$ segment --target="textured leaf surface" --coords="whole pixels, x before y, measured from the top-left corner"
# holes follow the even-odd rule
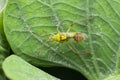
[[[12,80],[60,80],[50,75],[35,67],[31,65],[19,57],[14,55],[13,55],[5,59],[4,63],[3,64],[3,69],[5,73],[8,77],[9,78]]]
[[[120,5],[119,0],[10,0],[5,13],[4,26],[5,24],[5,32],[8,40],[12,48],[15,53],[20,55],[23,57],[27,60],[31,61],[31,63],[34,63],[38,65],[41,65],[41,61],[43,65],[56,65],[56,66],[60,65],[68,67],[76,70],[82,73],[90,80],[100,80],[104,79],[108,77],[116,77],[116,75],[119,75],[120,69],[119,71],[120,65],[120,26],[119,28],[120,24],[119,22],[120,18],[120,8],[119,10]],[[80,32],[84,33],[88,36],[87,40],[77,43],[72,40],[67,42],[62,43],[52,42],[48,41],[50,35],[47,34],[49,34],[58,33],[57,29],[61,32],[66,32],[67,29],[70,24],[77,20],[78,20],[74,26],[71,30],[71,32]],[[89,21],[80,21],[77,19],[82,19],[89,18],[91,15],[93,19]],[[77,54],[74,52],[80,52],[78,53],[86,52],[90,54]],[[70,43],[71,47],[71,48],[66,45]],[[114,76],[109,76],[112,75]]]

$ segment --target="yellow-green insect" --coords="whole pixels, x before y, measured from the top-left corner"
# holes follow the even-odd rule
[[[73,41],[79,42],[86,39],[87,36],[84,34],[80,32],[73,32],[69,33],[58,33],[52,36],[51,35],[49,39],[52,41],[56,41],[59,42],[68,41],[68,40],[73,38],[75,40]]]
[[[45,42],[48,42],[48,41],[64,42],[64,41],[69,41],[70,39],[73,39],[75,42],[80,42],[87,39],[87,35],[85,33],[82,33],[82,32],[69,32],[73,26],[76,22],[74,22],[69,26],[68,30],[66,32],[59,32],[53,35],[50,35],[49,40]],[[81,52],[80,52],[71,46],[71,44],[67,44],[68,46],[74,53],[78,53],[78,54],[81,53]],[[82,53],[88,53],[88,52],[82,52]],[[90,20],[91,18],[90,19],[88,18],[87,20]],[[35,32],[34,34],[36,34]],[[86,20],[86,19],[85,20]]]
[[[54,35],[52,35],[48,38],[52,41],[56,41],[59,42],[68,41],[70,39],[74,39],[75,42],[79,42],[86,39],[87,37],[88,36],[84,33],[78,32],[69,32],[69,31],[75,23],[74,21],[69,27],[67,31],[68,32],[61,32]]]

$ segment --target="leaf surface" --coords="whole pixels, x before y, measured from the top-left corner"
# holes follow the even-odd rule
[[[10,78],[12,80],[61,80],[59,79],[58,79],[50,75],[35,67],[31,65],[19,57],[14,55],[12,55],[7,58],[5,60],[3,64],[3,69],[8,78]]]
[[[37,65],[48,65],[63,66],[71,68],[76,70],[82,73],[90,80],[102,80],[110,76],[111,75],[119,75],[120,61],[120,26],[119,28],[120,24],[119,22],[120,18],[120,8],[119,10],[120,5],[119,0],[66,0],[11,0],[8,5],[4,16],[5,17],[4,21],[5,31],[7,38],[14,52],[32,63],[36,64]],[[81,32],[87,35],[87,39],[78,43],[77,43],[73,40],[69,40],[68,42],[58,43],[54,41],[49,41],[49,39],[50,35],[55,33],[62,32],[66,32],[71,23],[74,22],[76,23],[69,32]],[[90,20],[88,20],[80,21],[83,19],[87,19],[91,17],[94,17]],[[90,53],[88,54],[83,54],[85,53]]]

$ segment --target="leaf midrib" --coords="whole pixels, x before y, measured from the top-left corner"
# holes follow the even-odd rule
[[[91,33],[92,35],[91,26],[91,25],[89,21],[87,22],[88,24],[88,31],[89,43],[92,56],[93,61],[92,59],[93,63],[93,64],[95,68],[97,76],[93,76],[97,79],[99,79],[96,77],[100,77],[100,73],[97,62],[95,54],[94,49],[92,42],[92,38]],[[86,10],[87,14],[86,15],[88,19],[90,15],[89,16],[90,12],[89,7],[89,2],[90,4],[89,0],[87,0],[87,6],[86,4],[87,9]],[[94,74],[94,72],[91,73]]]

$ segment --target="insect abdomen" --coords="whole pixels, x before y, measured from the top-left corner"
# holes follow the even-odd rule
[[[75,38],[73,39],[77,42],[81,42],[79,41],[85,40],[86,37],[83,33],[77,32],[76,33],[73,38]]]

